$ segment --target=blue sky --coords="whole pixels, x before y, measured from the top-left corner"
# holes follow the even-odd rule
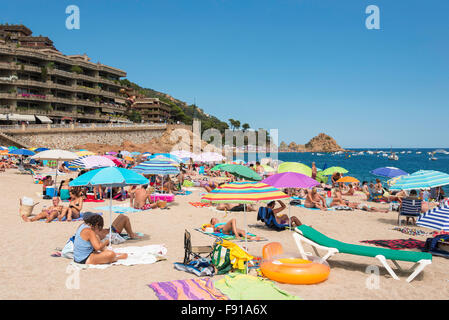
[[[449,118],[449,2],[441,0],[389,0],[345,0],[160,0],[32,1],[3,1],[0,16],[0,23],[24,23],[37,35],[41,34],[50,37],[64,54],[86,53],[93,60],[125,70],[129,79],[143,86],[165,92],[189,103],[196,102],[199,107],[223,120],[234,118],[253,127],[279,129],[279,141],[304,143],[320,132],[329,133],[344,147],[449,147],[449,133],[447,122]],[[81,30],[67,30],[65,8],[73,3],[81,10]],[[365,26],[367,5],[377,5],[380,10],[380,30],[368,30]]]

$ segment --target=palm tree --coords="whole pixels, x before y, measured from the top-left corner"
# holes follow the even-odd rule
[[[244,132],[250,128],[249,124],[248,123],[244,123],[242,126],[242,128]]]

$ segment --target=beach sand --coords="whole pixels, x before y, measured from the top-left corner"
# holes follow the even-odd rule
[[[19,198],[26,196],[40,202],[32,213],[40,212],[43,205],[50,206],[52,200],[42,200],[36,195],[42,192],[42,185],[33,184],[31,176],[16,174],[16,168],[0,174],[0,187],[2,194],[2,214],[0,226],[1,253],[0,258],[0,299],[157,299],[155,293],[148,286],[151,282],[195,278],[193,274],[174,270],[173,262],[182,262],[184,255],[184,229],[190,230],[193,245],[210,245],[214,242],[213,238],[193,230],[208,222],[211,217],[218,217],[221,221],[236,217],[239,228],[244,228],[244,216],[243,212],[229,213],[224,220],[225,213],[212,211],[208,208],[196,208],[188,204],[189,201],[199,201],[202,190],[198,189],[188,196],[176,196],[176,202],[169,205],[169,210],[154,210],[128,214],[135,231],[150,235],[149,239],[129,241],[117,246],[164,244],[168,249],[167,260],[148,265],[124,266],[112,266],[104,270],[92,269],[80,271],[80,289],[68,289],[65,282],[72,275],[66,271],[71,260],[50,256],[57,247],[62,248],[82,222],[53,222],[49,224],[42,222],[25,223],[18,214]],[[304,299],[447,299],[449,295],[449,260],[439,257],[433,257],[433,262],[411,284],[404,281],[410,273],[399,273],[400,281],[392,279],[376,258],[339,254],[329,260],[331,271],[328,281],[314,285],[296,285],[276,284],[281,288]],[[297,216],[305,224],[310,225],[330,237],[357,245],[362,240],[413,238],[425,241],[426,236],[410,236],[391,229],[397,224],[397,212],[383,213],[369,213],[361,211],[331,211],[325,212],[292,207],[291,214]],[[277,232],[262,228],[249,227],[249,231],[258,235],[282,243],[286,252],[298,254],[290,231]],[[378,266],[380,271],[379,287],[371,290],[367,284],[371,275],[364,270],[371,265]],[[249,242],[248,247],[251,254],[260,256],[264,245],[269,242]],[[256,212],[247,213],[248,225],[263,225],[256,221]],[[85,203],[83,212],[95,207],[109,205],[108,201],[102,203]],[[109,213],[104,211],[105,226],[110,225]],[[410,268],[412,263],[398,262],[404,268]],[[114,201],[114,205],[124,204]],[[224,276],[217,276],[213,279],[219,279]],[[113,212],[113,219],[118,215]],[[313,252],[308,246],[307,251]]]

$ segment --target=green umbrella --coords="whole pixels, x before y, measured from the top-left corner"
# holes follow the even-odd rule
[[[315,179],[316,180],[321,183],[327,183],[328,179],[328,177],[323,174],[323,171],[318,171]]]
[[[341,167],[339,167],[334,166],[329,168],[328,168],[321,173],[324,175],[331,175],[335,173],[336,172],[342,173],[344,174],[348,172],[349,171]]]
[[[220,171],[220,168],[224,166],[228,166],[230,164],[218,164],[212,168],[211,171]]]
[[[230,164],[222,164],[216,166],[211,170],[214,170],[225,171],[241,177],[244,178],[256,181],[258,181],[262,180],[262,176],[261,178],[256,172],[249,168],[242,165]],[[220,167],[216,169],[217,166],[221,166]]]
[[[279,165],[278,169],[278,173],[289,172],[294,172],[303,174],[308,176],[311,177],[312,173],[312,169],[308,166],[302,163],[296,162],[284,162]]]

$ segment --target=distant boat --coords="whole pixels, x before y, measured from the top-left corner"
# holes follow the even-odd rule
[[[419,151],[417,152],[416,153],[416,154],[420,154],[423,153]]]
[[[437,158],[433,156],[434,157],[429,158],[429,160],[435,161],[439,158]]]
[[[388,157],[389,160],[395,160],[396,161],[400,158],[394,153],[389,156]]]

